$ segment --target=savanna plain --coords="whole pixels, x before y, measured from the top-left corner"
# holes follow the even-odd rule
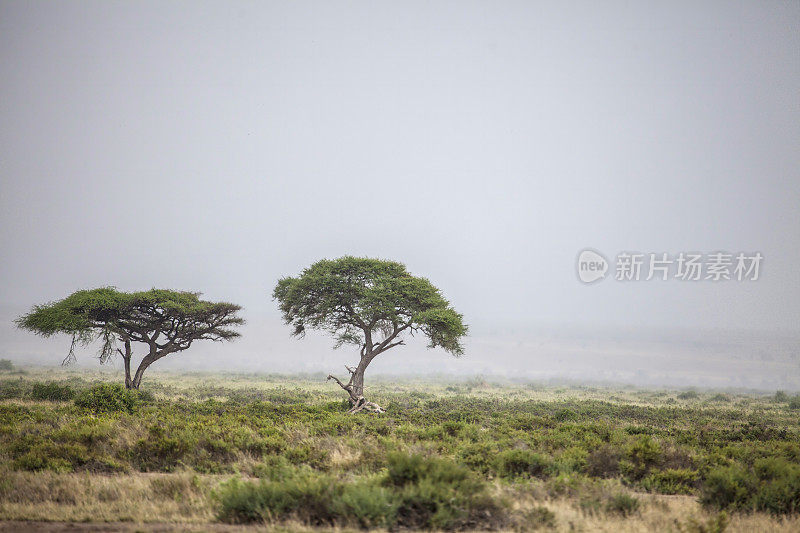
[[[489,377],[459,378],[422,378],[370,376],[369,392],[388,412],[350,414],[340,389],[320,375],[291,375],[152,372],[137,392],[123,389],[118,374],[73,368],[19,368],[5,360],[0,381],[0,530],[58,531],[78,527],[98,531],[378,530],[627,531],[719,532],[724,531],[800,531],[800,397],[778,391],[644,389],[624,386],[586,386],[518,381]]]

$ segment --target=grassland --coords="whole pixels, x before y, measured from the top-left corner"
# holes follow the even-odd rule
[[[649,390],[545,385],[476,379],[456,381],[373,378],[368,383],[369,395],[389,410],[385,415],[348,415],[339,389],[316,376],[151,373],[137,395],[109,385],[120,379],[107,373],[57,369],[0,372],[0,519],[8,530],[20,528],[20,521],[39,521],[38,530],[57,530],[59,522],[106,523],[101,529],[234,530],[258,527],[280,528],[615,531],[799,531],[800,521],[800,398],[780,393]]]

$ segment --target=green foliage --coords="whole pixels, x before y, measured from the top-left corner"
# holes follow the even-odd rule
[[[701,490],[701,501],[706,507],[752,511],[766,511],[776,515],[797,513],[800,509],[800,465],[782,458],[772,457],[759,459],[750,468],[738,465],[725,466],[714,469],[707,475]]]
[[[666,470],[653,472],[642,480],[641,486],[649,491],[664,494],[691,494],[696,486],[699,479],[699,475],[697,471],[689,469],[668,469]]]
[[[327,331],[335,337],[337,347],[344,344],[365,345],[368,351],[372,348],[369,337],[374,332],[384,332],[386,340],[403,331],[413,332],[421,331],[429,340],[429,347],[440,347],[456,356],[462,354],[464,350],[459,340],[468,332],[462,316],[453,310],[437,289],[427,279],[413,276],[398,262],[346,256],[335,260],[320,260],[304,270],[298,278],[287,277],[279,280],[272,296],[277,300],[285,322],[293,327],[293,335],[302,336],[308,327]],[[379,352],[389,348],[388,342],[375,349]]]
[[[790,399],[788,405],[789,409],[796,410],[800,410],[800,395],[796,395]]]
[[[50,470],[58,472],[69,472],[87,463],[91,457],[85,445],[70,443],[57,443],[46,441],[41,441],[35,443],[15,459],[14,466],[21,470]]]
[[[546,398],[547,390],[488,383],[472,395],[446,393],[445,384],[388,382],[375,385],[382,402],[401,407],[379,417],[354,417],[343,414],[335,394],[319,384],[317,376],[299,379],[262,375],[211,381],[203,377],[160,376],[154,385],[159,401],[117,385],[98,386],[92,382],[59,378],[55,382],[76,392],[75,403],[45,400],[54,380],[51,370],[43,382],[24,377],[0,381],[0,454],[8,471],[79,472],[184,472],[224,474],[239,473],[260,478],[277,492],[283,483],[297,484],[297,506],[274,515],[275,503],[258,507],[257,516],[280,522],[298,513],[301,520],[347,528],[534,528],[520,513],[506,509],[496,495],[568,498],[587,513],[631,513],[631,506],[612,500],[622,487],[664,494],[698,494],[708,507],[748,512],[796,513],[800,457],[800,423],[793,411],[765,396],[737,394],[743,409],[701,401],[672,405],[631,403],[588,398],[575,388]],[[302,515],[309,499],[322,502],[323,515]],[[178,495],[183,485],[152,486],[160,495]],[[321,487],[324,482],[335,485],[330,500]],[[555,415],[570,412],[563,422]]]
[[[553,465],[552,461],[540,454],[529,450],[519,449],[506,450],[497,455],[496,464],[497,470],[500,475],[510,478],[523,477],[534,477],[545,478],[549,476],[552,471]]]
[[[41,383],[37,382],[32,385],[30,393],[31,398],[35,400],[46,401],[69,401],[75,396],[75,392],[69,385],[61,384],[56,382]]]
[[[678,394],[676,398],[684,400],[697,399],[700,395],[696,392],[698,391],[691,390],[689,390]]]
[[[130,342],[147,343],[149,351],[156,350],[151,356],[167,354],[187,349],[194,340],[230,340],[240,335],[233,328],[245,322],[235,314],[242,308],[234,304],[224,302],[216,303],[200,300],[200,293],[175,291],[160,289],[129,293],[119,291],[112,287],[76,291],[65,299],[46,304],[34,306],[32,310],[15,321],[18,327],[46,337],[61,333],[72,335],[71,347],[64,363],[74,361],[74,350],[76,345],[86,346],[95,341],[101,341],[99,356],[101,363],[107,362],[118,350],[116,342],[124,342],[127,355],[120,350],[124,357],[130,357]],[[142,361],[146,365],[153,361]]]
[[[131,454],[131,461],[142,471],[172,471],[180,465],[181,461],[189,451],[191,444],[185,440],[174,436],[168,436],[162,426],[152,426],[149,431],[149,435],[136,443]]]
[[[473,529],[477,527],[494,527],[508,521],[508,513],[502,504],[488,495],[486,484],[466,469],[450,461],[413,455],[391,454],[387,471],[384,477],[347,482],[325,474],[316,474],[309,470],[296,470],[289,476],[284,475],[279,481],[263,479],[258,483],[249,483],[234,479],[224,485],[219,493],[220,509],[218,517],[224,522],[241,523],[294,519],[308,525],[371,528]]]
[[[606,504],[606,510],[609,512],[618,514],[626,517],[631,515],[639,510],[640,504],[638,499],[626,493],[617,493],[610,497],[610,498]]]
[[[621,464],[621,469],[625,474],[634,479],[639,479],[647,473],[651,467],[657,464],[661,457],[661,448],[658,443],[648,436],[641,436],[628,446],[626,450],[626,456],[628,461]]]
[[[120,412],[133,413],[139,402],[139,396],[137,391],[128,390],[118,384],[114,384],[102,383],[80,392],[75,399],[75,406],[90,410],[95,413],[115,413]]]
[[[12,361],[7,359],[0,359],[0,371],[12,371],[16,368],[15,367]]]
[[[619,475],[620,471],[620,461],[622,457],[622,451],[613,446],[607,444],[593,450],[588,454],[586,467],[586,471],[590,476],[604,478],[610,478]]]
[[[17,380],[12,381],[10,380],[5,380],[0,383],[0,400],[4,400],[22,397],[24,394],[23,383]]]

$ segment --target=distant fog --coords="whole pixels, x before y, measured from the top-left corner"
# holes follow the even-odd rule
[[[348,2],[196,2],[0,1],[0,358],[56,364],[67,350],[68,338],[45,340],[14,330],[11,320],[34,304],[62,298],[76,289],[112,285],[126,291],[162,287],[203,291],[207,298],[241,303],[248,321],[242,339],[230,345],[200,344],[164,363],[171,368],[235,368],[286,372],[339,369],[354,356],[322,336],[291,340],[269,296],[278,277],[296,274],[316,260],[349,254],[400,260],[439,287],[472,328],[463,360],[425,350],[421,340],[381,356],[368,371],[504,375],[663,384],[797,389],[800,378],[800,100],[800,2]],[[576,279],[575,258],[586,247],[612,258],[620,253],[759,252],[765,257],[758,281],[603,281],[587,286]]]

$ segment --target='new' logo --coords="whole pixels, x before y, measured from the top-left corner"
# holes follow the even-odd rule
[[[604,278],[608,270],[608,262],[603,256],[591,249],[586,249],[580,252],[577,262],[577,271],[579,279],[585,283],[591,283]]]

